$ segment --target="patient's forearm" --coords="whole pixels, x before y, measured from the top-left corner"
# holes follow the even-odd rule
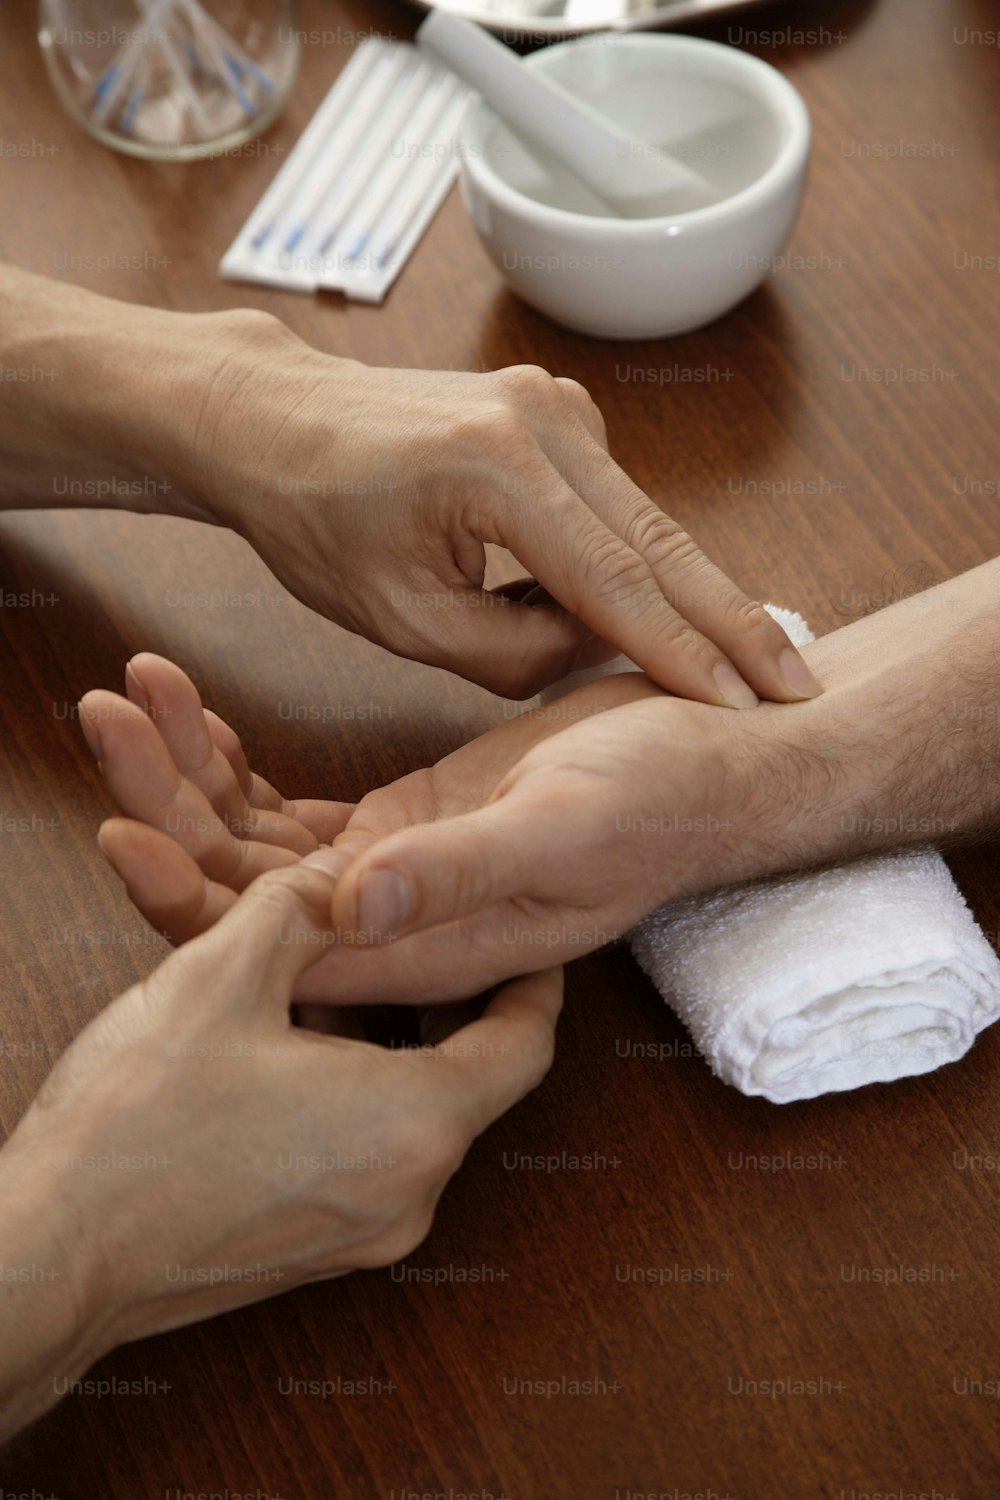
[[[744,809],[730,811],[736,826],[733,847],[740,878],[853,855],[898,844],[951,841],[1000,828],[1000,561],[993,562],[822,638],[804,652],[826,690],[817,700],[791,707],[768,705],[725,720],[735,790],[742,787]]]

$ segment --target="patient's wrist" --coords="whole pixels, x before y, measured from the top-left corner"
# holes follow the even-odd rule
[[[727,768],[724,814],[732,830],[720,885],[808,868],[904,844],[932,843],[963,831],[945,804],[933,796],[934,776],[907,780],[902,731],[883,696],[887,717],[879,722],[877,684],[837,682],[819,673],[816,655],[806,651],[824,686],[822,697],[796,705],[764,705],[727,718],[723,755]]]
[[[993,563],[828,635],[806,648],[804,655],[825,688],[821,697],[793,706],[766,704],[725,718],[726,755],[745,800],[742,879],[903,845],[952,843],[1000,828],[1000,785],[995,770],[1000,750],[1000,660],[997,650],[994,598],[1000,582],[1000,565]]]

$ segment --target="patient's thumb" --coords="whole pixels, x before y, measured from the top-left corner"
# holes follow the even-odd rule
[[[546,851],[540,847],[537,809],[531,811],[512,796],[468,814],[410,828],[386,837],[355,861],[338,882],[333,896],[333,925],[340,934],[353,934],[355,941],[374,944],[473,914],[511,896],[545,896]]]

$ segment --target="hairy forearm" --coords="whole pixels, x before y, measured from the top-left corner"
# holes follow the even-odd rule
[[[844,858],[895,845],[952,842],[1000,829],[1000,561],[996,561],[820,639],[803,653],[826,689],[819,699],[791,707],[770,705],[726,718],[724,744],[734,830],[728,879],[739,879]]]

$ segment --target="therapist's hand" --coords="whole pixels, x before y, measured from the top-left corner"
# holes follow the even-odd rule
[[[0,1154],[0,1264],[37,1267],[45,1275],[7,1282],[0,1297],[0,1440],[39,1413],[107,1349],[312,1282],[405,1257],[427,1234],[438,1198],[476,1136],[542,1080],[551,1060],[563,985],[555,969],[500,989],[480,1016],[439,1044],[397,1051],[295,1027],[290,1008],[293,988],[330,940],[331,852],[327,849],[257,881],[219,923],[109,1005],[70,1046]]]
[[[282,582],[311,608],[401,655],[447,668],[507,696],[524,697],[607,652],[613,642],[670,692],[711,704],[746,707],[760,697],[785,702],[819,693],[818,685],[778,625],[707,560],[696,545],[610,460],[602,417],[583,387],[530,366],[479,374],[371,368],[313,350],[273,316],[251,311],[190,315],[119,303],[0,264],[0,364],[45,368],[47,380],[11,384],[0,407],[0,507],[78,505],[160,512],[230,526],[245,536]],[[564,609],[540,612],[483,591],[485,545],[507,547]]]
[[[718,705],[748,707],[760,697],[788,702],[820,691],[804,662],[778,625],[705,557],[698,547],[609,457],[603,418],[583,386],[527,365],[484,374],[370,368],[313,351],[279,323],[259,315],[239,315],[220,327],[218,368],[208,386],[192,452],[192,484],[206,508],[241,531],[288,589],[318,612],[405,657],[445,667],[508,697],[523,698],[607,652],[601,638],[625,653],[662,686],[682,696]],[[505,546],[564,609],[539,612],[484,591],[485,543]]]

